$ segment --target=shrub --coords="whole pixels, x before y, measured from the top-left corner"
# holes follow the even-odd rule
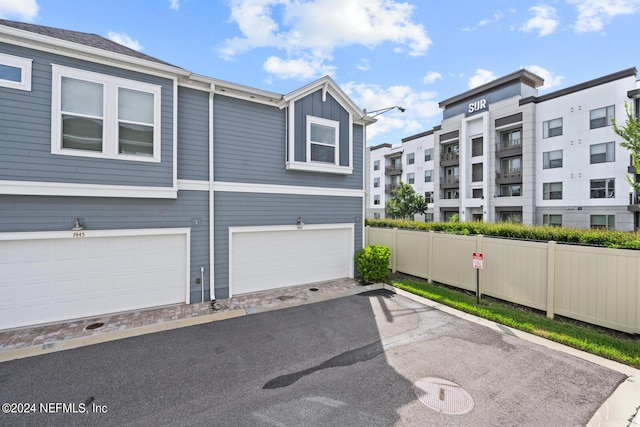
[[[362,280],[366,282],[383,281],[387,281],[390,276],[389,268],[390,252],[390,247],[379,245],[371,245],[359,250],[355,257],[357,269]]]

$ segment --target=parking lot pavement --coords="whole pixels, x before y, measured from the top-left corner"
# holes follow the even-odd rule
[[[0,425],[133,425],[318,426],[331,425],[370,426],[458,425],[585,426],[613,393],[628,382],[628,374],[590,361],[463,318],[384,290],[120,340],[40,356],[0,363],[0,402],[37,403],[35,414],[0,414]],[[602,424],[616,420],[608,418]]]

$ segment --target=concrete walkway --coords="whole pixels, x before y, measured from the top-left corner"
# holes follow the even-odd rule
[[[236,317],[254,313],[308,304],[356,294],[369,290],[386,288],[422,304],[504,333],[574,356],[622,373],[628,377],[604,403],[589,422],[588,426],[640,426],[640,415],[637,410],[640,405],[640,370],[577,350],[455,310],[437,303],[382,284],[363,286],[351,279],[335,281],[285,288],[245,295],[217,301],[215,307],[208,303],[174,305],[155,309],[135,311],[28,328],[17,329],[0,332],[0,362],[50,353],[114,340]],[[94,329],[87,329],[88,325],[104,324]]]

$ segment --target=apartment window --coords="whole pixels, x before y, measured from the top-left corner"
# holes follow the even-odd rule
[[[457,189],[453,189],[449,190],[446,190],[444,193],[444,199],[458,199],[459,197],[459,190]]]
[[[375,160],[374,162],[374,166],[373,170],[376,171],[380,170],[380,160]]]
[[[52,102],[52,153],[77,156],[98,157],[140,161],[160,162],[160,86],[122,79],[111,76],[53,65]]]
[[[472,182],[481,182],[483,179],[483,165],[482,163],[478,163],[476,164],[472,164]]]
[[[458,183],[459,181],[459,167],[457,166],[453,166],[455,167],[451,167],[445,168],[445,183],[449,184]]]
[[[307,139],[309,158],[310,162],[321,162],[336,165],[338,164],[339,142],[339,122],[322,118],[311,116],[307,116]]]
[[[430,192],[425,192],[425,202],[428,203],[434,203],[434,199],[433,197],[434,193],[432,191]]]
[[[501,174],[517,174],[521,172],[521,157],[515,157],[505,158],[501,160]]]
[[[543,152],[543,169],[558,168],[562,167],[563,161],[563,150],[554,150],[556,151]]]
[[[590,198],[594,199],[597,198],[615,198],[615,178],[608,178],[606,179],[596,179],[590,180]]]
[[[562,215],[560,214],[543,214],[543,225],[553,226],[557,227],[561,227],[562,225]]]
[[[611,106],[595,109],[590,111],[590,129],[593,129],[612,125],[612,120],[615,116],[615,108],[612,104]]]
[[[433,180],[433,170],[425,170],[425,182],[432,182]]]
[[[547,138],[562,135],[563,120],[564,119],[560,118],[555,119],[543,122],[543,138]]]
[[[500,221],[514,223],[522,223],[522,213],[517,211],[509,212],[511,211],[507,211],[505,212],[501,212],[500,215]]]
[[[380,219],[380,213],[377,212],[373,214],[373,218],[376,219]]]
[[[590,146],[590,163],[593,164],[609,162],[615,161],[615,142],[608,142],[606,143],[594,144]]]
[[[472,192],[472,198],[479,199],[483,199],[483,189],[473,189]]]
[[[590,215],[590,227],[593,229],[611,229],[611,230],[615,229],[615,215]]]
[[[501,185],[500,188],[500,196],[503,197],[516,197],[521,196],[521,185],[519,184],[509,184],[507,185]]]
[[[562,199],[562,182],[554,182],[550,183],[543,183],[543,200],[557,200]]]
[[[375,178],[374,179],[374,188],[379,188],[380,186],[380,179],[381,178],[377,177]]]
[[[408,174],[407,175],[407,183],[410,184],[414,184],[415,182],[415,173],[410,173]]]
[[[425,156],[424,160],[426,161],[430,161],[433,160],[433,148],[428,148],[430,149],[425,149]]]
[[[433,222],[434,220],[434,214],[432,213],[425,213],[425,222]]]
[[[478,156],[482,156],[483,154],[483,139],[482,137],[472,138],[472,155],[473,157]]]
[[[415,157],[414,153],[409,153],[406,155],[407,161],[407,165],[410,165],[415,163]]]
[[[380,195],[374,195],[374,205],[380,205],[381,201],[380,200]]]
[[[521,146],[521,128],[512,130],[501,132],[500,137],[501,145],[500,149],[505,149],[517,146]]]
[[[21,90],[30,91],[31,87],[32,61],[31,59],[24,58],[6,54],[0,53],[0,87],[4,87]]]
[[[457,160],[459,157],[459,145],[460,144],[457,143],[453,144],[449,144],[444,146],[443,149],[442,160],[447,161],[453,160]]]

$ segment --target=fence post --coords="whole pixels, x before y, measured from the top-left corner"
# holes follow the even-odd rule
[[[365,234],[364,238],[363,247],[367,247],[368,246],[370,229],[371,226],[369,225],[367,226],[365,226]]]
[[[433,284],[433,241],[434,231],[430,230],[428,233],[428,244],[427,263],[427,267],[428,271],[427,278],[429,284]]]
[[[483,235],[477,235],[476,238],[476,250],[479,254],[483,252]],[[483,283],[484,276],[483,269],[477,269],[480,270],[476,273],[479,275],[479,279],[478,292],[480,296],[482,295]]]
[[[396,273],[398,271],[396,270],[397,264],[397,238],[398,228],[394,226],[393,231],[392,248],[391,252],[392,264],[392,273]]]
[[[553,319],[555,314],[555,261],[556,241],[549,241],[548,244],[547,271],[547,307],[546,312],[547,318]]]

